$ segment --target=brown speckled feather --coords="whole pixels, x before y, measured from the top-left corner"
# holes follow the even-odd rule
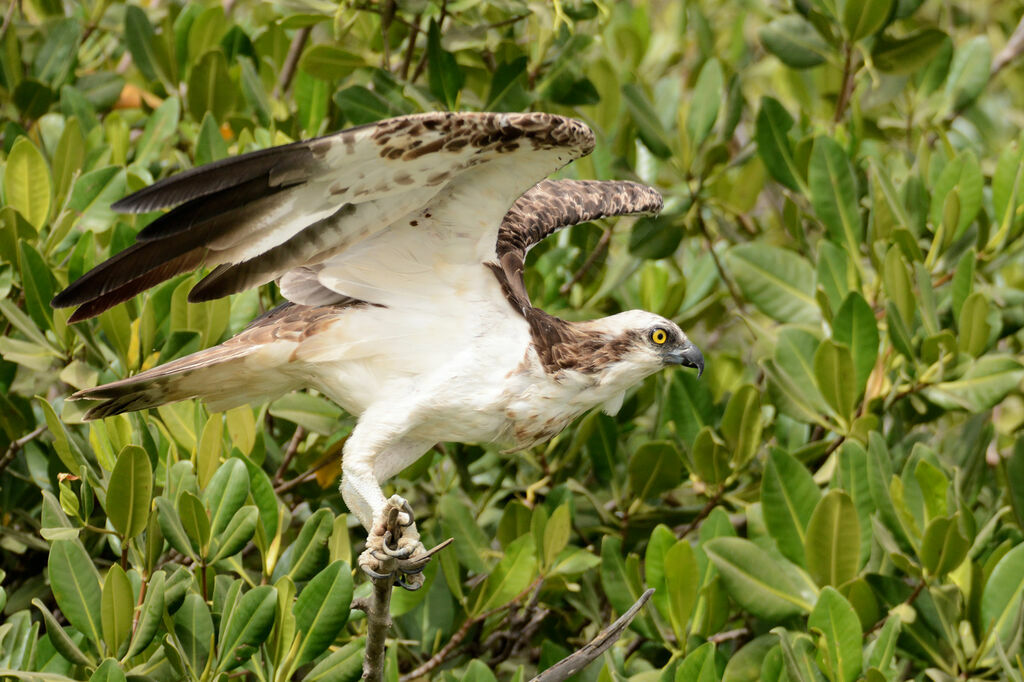
[[[617,345],[600,336],[588,333],[583,327],[569,323],[532,306],[525,288],[523,276],[527,251],[547,236],[565,227],[606,217],[622,215],[653,215],[661,210],[663,203],[660,194],[653,188],[633,182],[610,181],[544,180],[521,196],[507,213],[500,228],[496,246],[497,264],[489,264],[501,284],[507,299],[529,322],[535,347],[545,368],[550,372],[571,368],[586,372],[594,372],[613,357]],[[628,345],[634,339],[623,339],[622,343]]]

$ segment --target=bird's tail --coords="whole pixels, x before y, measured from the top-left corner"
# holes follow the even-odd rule
[[[273,370],[280,366],[266,355],[276,355],[274,344],[256,345],[229,342],[197,352],[133,376],[104,385],[79,391],[71,396],[72,400],[100,400],[84,414],[84,419],[91,420],[193,398],[202,399],[212,411],[222,411],[251,402],[270,399],[293,389],[293,380],[283,372]]]

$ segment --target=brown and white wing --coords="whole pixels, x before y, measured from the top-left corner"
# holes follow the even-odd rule
[[[524,312],[530,305],[523,279],[523,272],[526,255],[530,248],[551,234],[565,227],[606,217],[626,215],[653,215],[659,213],[663,205],[662,197],[655,189],[638,183],[625,181],[606,181],[544,180],[519,197],[505,216],[500,227],[496,248],[498,263],[509,288],[508,294]]]
[[[158,283],[204,265],[216,267],[190,291],[190,301],[207,300],[234,293],[284,276],[298,299],[306,295],[321,303],[351,295],[344,287],[344,278],[356,268],[344,252],[373,239],[375,267],[387,266],[388,232],[401,219],[406,231],[415,222],[443,257],[461,262],[476,258],[478,263],[493,258],[493,247],[502,218],[519,195],[555,170],[593,149],[593,133],[579,121],[547,114],[430,113],[395,118],[321,137],[226,159],[166,178],[114,204],[122,212],[143,212],[172,208],[138,233],[136,243],[91,270],[55,297],[54,307],[78,306],[71,321],[92,317]],[[396,276],[394,287],[414,287],[417,283]],[[325,264],[342,264],[324,271]]]

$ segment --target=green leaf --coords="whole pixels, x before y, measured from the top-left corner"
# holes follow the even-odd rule
[[[205,491],[212,481],[212,477],[221,467],[221,457],[223,449],[223,419],[221,413],[214,413],[208,417],[202,430],[195,457],[197,478],[200,487]],[[235,473],[235,479],[241,476],[247,477],[244,471],[244,466],[239,462],[229,468]],[[237,506],[219,518],[212,519],[221,523],[221,529],[237,508]],[[212,502],[217,501],[204,494],[204,500],[212,507]],[[230,492],[233,502],[237,496],[237,490],[233,488]],[[242,494],[243,499],[247,492],[246,484],[246,492]],[[241,475],[237,470],[242,468]]]
[[[124,15],[125,19],[124,38],[125,44],[132,56],[133,63],[137,66],[147,80],[153,81],[164,74],[157,71],[164,60],[157,53],[161,46],[161,42],[156,36],[153,28],[143,10],[139,6],[130,5],[125,7]]]
[[[688,623],[697,600],[700,577],[695,553],[688,541],[684,538],[673,545],[665,554],[664,567],[665,585],[668,597],[668,608],[670,619],[677,641],[685,641]]]
[[[353,591],[353,584],[349,563],[340,560],[334,562],[314,577],[302,591],[293,608],[298,630],[304,635],[297,654],[297,665],[301,666],[313,660],[324,651],[335,641],[348,619]]]
[[[155,499],[159,524],[163,535],[173,549],[197,562],[199,557],[193,548],[181,519],[173,504],[166,498],[162,496]]]
[[[79,214],[77,225],[78,229],[99,232],[106,230],[117,217],[110,206],[113,202],[124,196],[126,188],[126,174],[124,169],[116,166],[108,166],[87,172],[80,176],[73,186],[68,206]]]
[[[79,46],[82,38],[83,26],[78,19],[71,17],[54,22],[48,23],[44,31],[45,41],[36,53],[32,71],[35,78],[56,88],[63,84],[76,65]]]
[[[713,642],[705,642],[686,656],[675,672],[674,678],[675,682],[717,682],[720,678],[720,673],[718,669],[715,645]]]
[[[755,124],[755,136],[759,156],[773,178],[780,183],[792,190],[808,194],[809,190],[806,186],[803,175],[794,158],[791,144],[788,133],[794,124],[793,118],[778,100],[765,95],[761,101]]]
[[[226,57],[220,50],[212,50],[205,53],[192,68],[188,81],[187,100],[188,110],[194,121],[200,121],[208,111],[217,121],[224,120],[227,114],[233,110],[237,99],[237,87],[228,72]]]
[[[819,632],[823,641],[818,651],[823,655],[827,669],[831,673],[828,678],[836,682],[853,682],[860,675],[862,667],[862,628],[856,612],[847,600],[832,587],[828,586],[823,589],[813,610],[808,619],[808,627]]]
[[[989,354],[974,361],[959,379],[941,382],[924,389],[926,397],[945,409],[964,409],[975,413],[990,409],[1001,402],[1009,393],[1017,388],[1024,377],[1024,366],[1016,359],[1010,356]]]
[[[658,158],[668,158],[673,154],[668,141],[668,135],[654,110],[648,98],[641,88],[634,83],[628,83],[623,86],[622,93],[629,109],[633,123],[637,128],[637,133],[645,146]]]
[[[963,303],[960,315],[959,326],[958,346],[960,351],[975,357],[981,356],[988,347],[991,330],[988,321],[990,310],[989,301],[983,292],[978,291],[969,295]]]
[[[691,106],[686,122],[686,128],[691,144],[694,148],[699,147],[706,139],[716,121],[721,103],[724,81],[722,66],[716,58],[710,58],[702,67],[691,96]]]
[[[101,614],[103,637],[109,654],[116,655],[124,642],[131,635],[134,606],[133,590],[127,575],[119,564],[115,564],[108,570],[102,590]]]
[[[969,539],[961,532],[961,519],[959,512],[947,518],[935,518],[928,524],[922,543],[920,555],[922,566],[932,574],[941,578],[958,567],[966,557],[971,544]]]
[[[448,110],[454,110],[456,106],[458,95],[465,82],[465,76],[459,67],[454,55],[444,50],[441,45],[440,29],[437,21],[432,19],[429,27],[427,45],[429,88],[435,98],[445,105]]]
[[[1024,593],[1024,544],[1019,544],[1004,555],[995,566],[984,587],[981,598],[980,621],[983,630],[991,630],[1003,646],[1008,647],[1016,629],[1018,616],[1021,606],[1021,600]]]
[[[959,154],[944,166],[932,190],[932,198],[929,215],[929,219],[934,228],[947,221],[945,215],[948,202],[952,197],[956,197],[958,210],[955,214],[954,230],[947,232],[945,239],[946,243],[960,237],[978,214],[982,204],[984,179],[977,159],[973,152],[968,150]]]
[[[833,319],[833,338],[850,349],[855,370],[857,397],[863,393],[869,377],[874,368],[878,355],[879,335],[874,313],[870,306],[859,292],[851,292],[846,298]]]
[[[52,193],[52,182],[50,169],[42,153],[27,137],[22,136],[17,138],[8,156],[3,177],[3,187],[7,205],[11,206],[30,224],[38,230],[46,224],[51,211]]]
[[[989,80],[992,57],[992,49],[987,36],[977,35],[955,51],[946,82],[945,93],[951,108],[955,111],[962,110],[973,102],[981,93]]]
[[[309,682],[355,682],[361,677],[364,653],[365,638],[360,638],[349,642],[339,649],[333,652],[314,667],[303,679]]]
[[[503,62],[493,71],[487,97],[487,103],[483,110],[488,111],[521,111],[527,108],[531,100],[531,96],[526,88],[528,75],[527,68],[529,61],[527,57],[521,56],[509,62]]]
[[[203,492],[202,500],[210,510],[211,531],[214,536],[220,535],[232,520],[244,503],[250,492],[249,475],[245,464],[241,459],[234,457],[228,459],[218,467]]]
[[[859,566],[860,533],[858,516],[853,501],[845,491],[833,489],[819,501],[808,523],[805,544],[806,565],[809,573],[818,585],[839,586],[856,576]]]
[[[274,623],[277,607],[278,595],[275,587],[264,585],[250,590],[242,596],[228,613],[222,615],[218,640],[218,661],[216,669],[218,673],[229,671],[247,662],[269,636]]]
[[[812,611],[812,606],[803,596],[792,582],[787,572],[767,553],[748,540],[741,538],[719,537],[705,542],[703,548],[719,572],[729,594],[740,606],[760,618],[777,620]]]
[[[505,604],[524,590],[532,581],[538,570],[534,539],[527,534],[509,544],[504,556],[484,582],[470,612],[475,616]]]
[[[732,453],[730,468],[734,470],[740,470],[754,457],[762,441],[763,421],[761,404],[758,390],[751,384],[745,384],[730,397],[722,418],[721,431]]]
[[[91,666],[97,664],[94,660],[82,651],[58,622],[43,602],[37,598],[33,598],[31,603],[40,611],[46,626],[46,631],[51,643],[58,652],[62,656],[73,664]]]
[[[242,550],[255,534],[259,519],[259,509],[254,505],[247,505],[240,508],[234,515],[222,533],[214,537],[215,548],[209,563],[216,562],[229,557]]]
[[[148,581],[145,597],[142,604],[137,624],[134,631],[129,649],[125,655],[125,659],[130,659],[143,651],[152,642],[163,619],[165,604],[166,574],[162,571],[156,571]]]
[[[113,527],[126,539],[135,538],[148,524],[153,483],[152,470],[148,456],[142,448],[129,444],[123,448],[119,454],[108,484],[106,502],[106,512]]]
[[[348,52],[329,44],[320,44],[312,46],[304,52],[299,62],[299,68],[313,76],[328,82],[334,82],[346,77],[354,70],[365,65],[365,60],[358,55]]]
[[[602,538],[601,551],[601,564],[600,573],[603,590],[614,610],[618,613],[625,613],[634,604],[641,594],[638,575],[634,581],[622,557],[622,538],[606,535]]]
[[[744,296],[762,312],[782,323],[813,323],[820,318],[819,308],[814,298],[814,272],[807,260],[795,252],[763,244],[746,244],[732,247],[725,254],[725,264]]]
[[[144,165],[150,161],[152,156],[160,152],[177,132],[181,110],[179,98],[171,96],[167,98],[148,118],[142,134],[135,145],[134,163]]]
[[[666,441],[646,442],[636,450],[629,461],[629,477],[630,489],[635,497],[642,500],[652,500],[665,491],[675,488],[681,483],[683,474],[681,457],[673,443]]]
[[[818,347],[814,356],[814,372],[818,388],[825,399],[843,421],[847,429],[852,422],[857,402],[858,386],[849,380],[856,375],[853,358],[849,348],[826,338]]]
[[[459,563],[475,573],[482,574],[488,572],[483,557],[490,542],[476,522],[472,512],[461,499],[454,495],[446,495],[441,498],[439,508],[443,537],[459,538],[453,547]]]
[[[765,525],[777,544],[781,553],[795,563],[802,566],[805,562],[805,552],[806,528],[821,497],[820,492],[809,471],[791,455],[780,449],[772,448],[767,459],[761,485],[761,499]]]
[[[552,565],[555,559],[568,543],[571,529],[571,515],[568,503],[563,503],[553,512],[544,529],[542,547],[543,551],[541,557],[543,565],[547,567]]]
[[[211,653],[210,649],[214,634],[213,623],[208,606],[200,595],[194,592],[189,592],[186,596],[182,605],[174,616],[174,633],[180,643],[186,662],[197,678],[205,669]]]
[[[330,538],[333,526],[334,516],[330,509],[322,508],[310,516],[303,525],[298,536],[291,547],[291,558],[288,576],[296,583],[306,581],[318,573],[327,563],[329,556],[328,542]]]
[[[863,2],[845,2],[843,14],[843,23],[851,41],[857,41],[875,34],[884,26],[891,13],[894,0],[863,0]]]
[[[119,665],[118,661],[112,658],[107,658],[93,673],[89,678],[89,682],[127,682],[126,675]]]
[[[202,502],[195,495],[188,491],[183,491],[178,499],[178,514],[182,525],[189,539],[191,547],[201,557],[206,557],[208,552],[210,537],[210,527],[208,514]],[[164,528],[166,536],[170,537]]]
[[[863,239],[863,227],[859,209],[857,183],[849,157],[836,141],[826,135],[815,138],[811,154],[808,176],[812,205],[816,213],[824,224],[832,241],[845,247],[852,257],[859,253],[859,246]]]
[[[386,99],[377,93],[369,90],[363,86],[355,85],[339,91],[332,97],[348,122],[354,125],[360,125],[373,122],[402,113]]]
[[[926,66],[938,53],[942,47],[949,39],[946,33],[936,28],[926,28],[902,38],[896,39],[880,36],[872,50],[872,61],[878,69],[885,72],[901,74],[912,74]]]
[[[798,14],[787,14],[770,22],[760,29],[759,37],[766,50],[778,57],[785,65],[797,69],[803,69],[817,66],[825,62],[832,50],[811,23]]]
[[[48,574],[50,585],[58,606],[69,623],[88,637],[98,648],[102,640],[100,615],[101,611],[101,595],[100,580],[91,558],[79,540],[75,539],[57,539],[51,545],[48,566]]]

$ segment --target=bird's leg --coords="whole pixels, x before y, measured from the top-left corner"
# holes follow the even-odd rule
[[[411,506],[405,499],[397,495],[385,500],[379,482],[393,475],[412,462],[427,448],[421,443],[391,443],[385,448],[368,448],[365,440],[358,437],[361,430],[358,426],[346,444],[342,462],[343,474],[341,490],[347,505],[368,530],[366,548],[359,558],[359,567],[372,578],[382,579],[397,574],[397,583],[408,589],[417,590],[423,583],[422,571],[430,556],[422,545]]]

